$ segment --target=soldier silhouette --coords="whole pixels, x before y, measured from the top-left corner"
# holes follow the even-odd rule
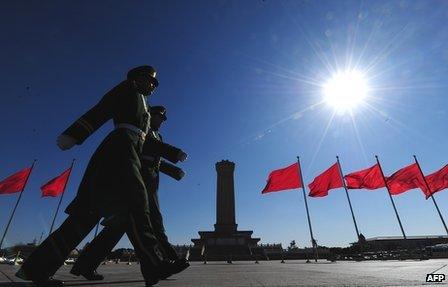
[[[60,135],[56,143],[63,151],[82,143],[108,120],[112,119],[115,127],[97,148],[89,162],[75,198],[66,209],[67,218],[58,229],[51,234],[27,259],[15,275],[20,278],[33,281],[37,286],[64,286],[62,281],[50,278],[63,264],[69,254],[93,228],[101,218],[119,217],[126,220],[126,232],[141,263],[141,270],[147,286],[151,286],[172,272],[173,264],[163,259],[158,248],[158,242],[151,224],[147,191],[141,175],[141,164],[140,157],[144,141],[149,128],[150,116],[145,98],[152,93],[159,83],[156,77],[156,70],[150,66],[140,66],[129,71],[126,79],[105,94],[101,100]]]
[[[162,215],[160,209],[158,197],[159,177],[159,171],[179,180],[184,176],[184,172],[179,168],[161,159],[162,156],[174,163],[185,160],[188,156],[183,151],[173,146],[163,143],[159,130],[163,122],[167,120],[166,109],[161,106],[155,106],[150,108],[151,120],[150,128],[143,147],[142,160],[142,175],[147,188],[151,223],[156,237],[159,242],[163,256],[166,260],[170,260],[173,264],[173,274],[180,272],[188,267],[189,263],[184,259],[179,258],[177,253],[173,247],[169,242],[164,228]],[[70,272],[77,276],[81,275],[89,280],[102,280],[103,276],[96,273],[96,269],[112,250],[123,236],[126,230],[125,226],[118,224],[108,224],[83,251]]]

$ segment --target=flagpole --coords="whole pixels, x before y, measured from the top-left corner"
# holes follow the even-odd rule
[[[26,179],[22,189],[20,192],[20,194],[17,200],[13,210],[6,227],[4,233],[0,242],[0,251],[1,249],[8,230],[11,223],[16,210],[20,201],[22,197],[23,192],[25,189],[27,183],[35,164],[37,160],[35,159],[34,159],[29,173]]]
[[[74,165],[75,159],[73,159],[72,162],[67,179],[64,184],[63,191],[61,196],[55,213],[50,229],[49,234],[51,234],[53,230],[54,225],[58,212],[59,211],[66,188],[68,182],[71,174],[72,169]]]
[[[339,166],[339,171],[342,183],[345,190],[347,199],[349,204],[350,209],[354,224],[357,236],[357,240],[359,241],[359,232],[355,217],[348,192],[348,190],[345,182],[344,179],[340,162],[338,156],[336,156],[337,160],[338,168]]]
[[[310,216],[309,211],[306,194],[305,187],[301,170],[300,158],[297,155],[298,167],[299,175],[302,187],[304,200],[305,204],[308,222],[311,240],[312,245],[315,259],[315,262],[317,262],[317,257],[316,242],[314,238],[312,228]]]
[[[96,226],[95,233],[94,234],[94,238],[97,236],[99,228],[100,222],[98,222]]]
[[[392,196],[390,192],[389,185],[388,187],[387,181],[382,169],[379,159],[377,155],[375,155],[376,160],[379,168],[388,193],[390,199],[396,215],[401,231],[404,239],[407,240],[407,239],[402,223],[400,218],[395,204]]]
[[[415,155],[413,155],[415,162],[417,165],[420,171],[424,181],[426,187],[428,191],[429,192],[435,206],[441,220],[448,235],[448,229],[443,217],[433,195],[425,177],[418,161]]]

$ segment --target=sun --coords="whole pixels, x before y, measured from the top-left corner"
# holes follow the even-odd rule
[[[354,110],[358,106],[367,98],[368,88],[367,82],[362,72],[355,70],[349,70],[347,71],[337,72],[323,85],[324,100],[327,104],[335,109],[339,113],[343,113]]]

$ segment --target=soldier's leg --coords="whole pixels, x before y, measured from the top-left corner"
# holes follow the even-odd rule
[[[126,230],[126,226],[120,225],[122,226],[107,226],[92,240],[88,246],[84,249],[72,268],[71,273],[75,275],[83,275],[84,277],[94,275],[95,271],[109,254],[112,250],[117,244],[124,234]]]
[[[17,274],[19,277],[36,282],[41,282],[46,280],[54,274],[64,263],[71,251],[75,249],[78,244],[85,238],[94,227],[99,220],[99,216],[86,216],[70,215],[59,228],[52,233],[48,238],[39,245],[25,261]]]
[[[128,218],[128,222],[126,230],[127,235],[133,246],[137,256],[139,258],[141,271],[143,276],[147,282],[155,284],[158,280],[157,268],[162,264],[163,259],[158,248],[158,241],[154,234],[153,228],[151,223],[147,190],[140,173],[141,166],[136,163],[126,170],[132,174],[127,173],[123,176],[129,176],[129,181],[130,185],[128,194],[130,207]]]
[[[151,223],[153,227],[154,232],[159,242],[162,251],[165,258],[171,260],[172,266],[170,273],[160,277],[161,279],[165,279],[172,275],[180,272],[184,270],[190,266],[186,259],[180,259],[176,251],[173,246],[169,242],[165,230],[163,223],[163,220],[159,204],[158,195],[157,189],[151,189],[151,186],[148,186],[148,196],[150,212]],[[156,183],[155,187],[159,187]]]
[[[160,279],[166,279],[172,275],[179,273],[183,271],[190,266],[186,258],[180,258],[177,252],[168,240],[163,228],[163,222],[159,220],[162,228],[157,229],[156,236],[159,241],[160,250],[162,251],[163,257],[171,262],[172,266],[169,273],[164,275],[165,276],[160,276]]]
[[[160,274],[160,268],[163,263],[163,257],[157,245],[156,240],[152,233],[152,228],[150,228],[149,215],[143,216],[135,212],[132,212],[129,219],[129,224],[126,232],[130,241],[133,246],[137,256],[139,258],[141,271],[143,276],[147,282],[154,284],[158,281]]]
[[[159,278],[163,278],[172,274],[172,269],[176,266],[172,266],[169,262],[163,260],[162,254],[158,248],[158,241],[155,235],[150,219],[150,213],[147,190],[141,175],[141,165],[139,159],[139,155],[135,155],[137,160],[134,159],[129,162],[124,164],[124,168],[121,176],[128,185],[124,187],[130,192],[127,192],[130,207],[129,214],[129,224],[126,232],[131,242],[140,261],[140,268],[148,286],[157,283]]]
[[[153,227],[154,233],[158,240],[164,256],[171,260],[175,260],[179,259],[177,252],[169,242],[164,228],[163,219],[159,205],[158,194],[157,190],[153,191],[149,186],[148,188],[148,194],[150,214],[151,223]]]

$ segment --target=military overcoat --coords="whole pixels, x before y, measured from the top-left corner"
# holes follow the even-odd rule
[[[79,187],[75,198],[66,209],[67,214],[76,214],[95,213],[103,217],[107,217],[118,214],[126,213],[131,208],[148,208],[146,190],[141,173],[141,163],[140,158],[144,141],[144,133],[148,132],[150,117],[145,97],[137,92],[131,80],[125,80],[104,95],[100,102],[82,116],[66,130],[62,133],[76,139],[78,144],[82,144],[84,140],[111,118],[116,128],[110,132],[93,154],[89,162]],[[134,130],[127,128],[122,128],[123,124],[134,127]]]

